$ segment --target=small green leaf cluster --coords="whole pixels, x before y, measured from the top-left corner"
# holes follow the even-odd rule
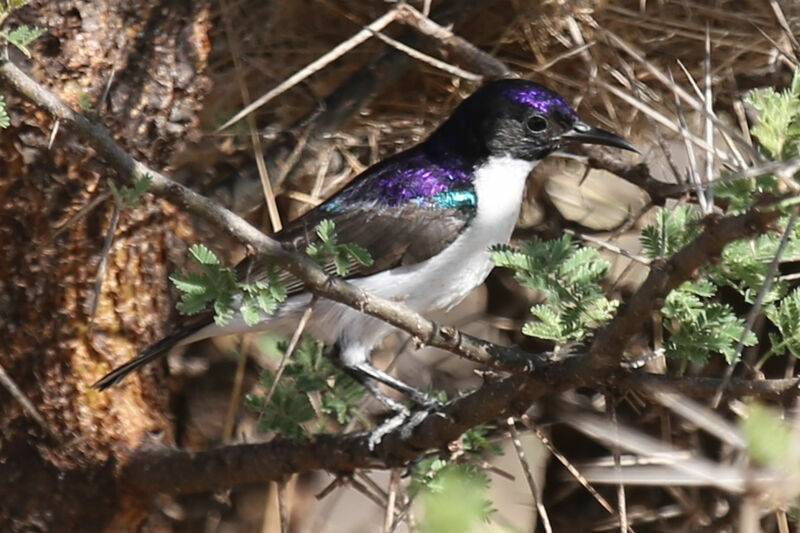
[[[440,474],[447,469],[457,467],[462,468],[468,473],[477,477],[486,475],[479,467],[476,473],[471,470],[484,454],[502,455],[502,448],[496,444],[488,440],[489,426],[483,425],[478,425],[464,433],[461,440],[461,448],[464,453],[454,460],[436,456],[426,457],[416,462],[411,473],[411,482],[408,489],[409,495],[413,497],[425,490],[440,490],[439,478]],[[488,476],[485,481],[487,487],[489,483]],[[439,397],[442,402],[447,399]]]
[[[442,464],[434,476],[420,493],[420,498],[424,511],[424,517],[420,526],[420,531],[426,533],[458,533],[469,531],[479,523],[488,521],[495,512],[488,494],[489,478],[483,469],[474,464],[446,462]]]
[[[701,227],[698,223],[699,216],[697,211],[688,206],[682,205],[672,209],[663,209],[659,210],[653,223],[647,226],[641,231],[640,240],[644,255],[651,259],[669,257],[678,251],[699,234]]]
[[[489,496],[490,479],[485,470],[479,466],[485,453],[498,455],[502,454],[502,449],[487,439],[489,428],[483,424],[471,429],[464,434],[461,441],[463,453],[455,459],[449,459],[436,456],[427,457],[417,462],[412,470],[408,493],[411,498],[420,497],[425,511],[425,515],[421,531],[467,531],[481,521],[488,521],[495,511]]]
[[[788,467],[797,473],[798,469],[798,435],[776,410],[753,402],[748,407],[747,416],[741,420],[740,424],[747,442],[750,455],[754,460],[762,465],[774,467],[785,471]]]
[[[28,57],[32,56],[27,46],[46,31],[44,28],[33,27],[25,25],[21,25],[7,32],[0,30],[0,42],[5,41],[15,46],[24,54]],[[0,0],[0,26],[4,22],[7,17],[14,11],[28,4],[29,0]],[[7,113],[4,96],[0,95],[0,128],[7,128],[10,124],[10,119]]]
[[[220,325],[225,325],[234,317],[237,307],[247,325],[255,325],[261,318],[261,313],[269,315],[275,311],[278,303],[286,300],[286,288],[275,267],[268,266],[256,280],[238,281],[234,269],[222,266],[217,256],[206,245],[196,244],[189,249],[191,255],[200,268],[196,271],[173,273],[170,278],[181,293],[181,300],[176,307],[181,313],[189,315],[196,314],[204,310],[209,303],[213,304],[215,322]]]
[[[713,276],[703,276],[694,281],[685,282],[668,295],[661,310],[664,330],[669,333],[664,348],[667,356],[702,363],[706,362],[712,353],[722,353],[730,363],[736,356],[736,346],[743,335],[745,347],[756,343],[755,335],[748,331],[745,335],[745,323],[730,306],[716,301],[718,286],[722,283],[743,287],[750,285],[741,278],[755,279],[754,271],[763,267],[762,263],[755,261],[748,262],[748,268],[742,267],[742,259],[734,254],[730,258],[730,265],[724,264],[716,268]],[[651,259],[672,255],[682,248],[699,233],[698,213],[689,206],[682,205],[671,209],[662,209],[656,214],[655,221],[642,230],[640,239],[644,254]],[[731,270],[738,272],[740,276],[732,275]]]
[[[701,363],[706,361],[711,353],[721,353],[731,363],[737,355],[735,348],[741,338],[743,346],[752,346],[758,341],[753,333],[745,330],[744,320],[736,315],[731,307],[720,302],[719,289],[726,287],[736,292],[744,302],[752,304],[766,283],[770,265],[779,249],[781,236],[771,232],[746,241],[737,241],[726,246],[718,263],[704,269],[700,278],[683,284],[669,295],[662,310],[665,330],[670,333],[665,346],[667,354]],[[784,91],[765,89],[752,92],[747,99],[759,113],[759,122],[750,130],[770,159],[779,160],[800,156],[800,70],[795,75],[790,88]],[[758,368],[771,356],[789,353],[800,358],[800,293],[785,280],[774,280],[760,301],[763,314],[776,330],[769,333],[771,347],[762,356]],[[641,239],[645,253],[652,258],[671,255],[696,235],[699,229],[697,212],[688,206],[680,206],[674,209],[660,211],[654,223],[643,230]],[[780,184],[774,176],[766,175],[752,178],[723,181],[714,188],[717,197],[726,200],[728,213],[740,213],[750,208],[765,193],[778,193]],[[800,230],[791,228],[781,262],[800,262]],[[789,218],[785,216],[779,222],[779,226],[785,227]]]
[[[46,32],[44,28],[21,25],[8,32],[0,31],[0,37],[16,47],[27,57],[31,57],[31,53],[28,47],[32,42]]]
[[[783,91],[767,88],[751,91],[747,98],[748,103],[754,107],[758,114],[758,121],[751,129],[751,133],[758,142],[761,149],[770,160],[780,161],[800,156],[800,68],[795,73],[790,87]],[[751,207],[754,199],[766,193],[779,193],[778,181],[772,174],[753,178],[722,181],[715,186],[715,195],[729,202],[728,212],[739,213]]]
[[[728,286],[732,288],[742,296],[746,302],[752,303],[766,280],[770,264],[778,250],[780,244],[781,236],[776,233],[762,235],[748,241],[737,241],[730,244],[724,249],[721,262],[715,267],[709,270],[710,279],[719,286]],[[789,235],[789,240],[781,258],[782,261],[800,261],[800,231],[796,229]],[[775,281],[762,301],[768,307],[786,295],[789,286],[783,281]],[[788,221],[786,216],[779,221],[779,225],[785,227]]]
[[[778,330],[778,334],[771,331],[769,335],[771,347],[762,357],[763,362],[773,355],[783,355],[788,353],[795,357],[800,357],[800,286],[789,293],[775,305],[769,305],[765,311],[766,316]]]
[[[30,0],[0,0],[0,17],[4,17],[16,10],[28,4]]]
[[[730,364],[737,358],[736,346],[742,336],[744,346],[752,346],[758,341],[751,331],[746,331],[745,324],[742,318],[738,317],[730,306],[712,300],[716,293],[717,287],[704,278],[697,281],[684,283],[668,295],[661,310],[664,328],[669,334],[664,347],[667,356],[704,364],[712,353],[721,353]]]
[[[558,345],[582,338],[609,319],[618,305],[618,301],[608,299],[600,285],[609,267],[609,263],[600,258],[596,249],[579,245],[567,235],[549,242],[536,238],[517,248],[505,245],[497,245],[492,248],[492,259],[495,265],[515,270],[515,279],[522,285],[542,292],[546,303],[534,305],[530,310],[536,321],[526,323],[522,332],[527,335],[553,341]]]
[[[368,251],[359,245],[348,243],[339,243],[335,228],[335,222],[325,218],[318,226],[316,231],[318,239],[307,247],[306,253],[322,267],[331,261],[335,267],[336,273],[340,276],[347,276],[355,262],[364,266],[369,266],[373,264],[373,260]]]
[[[109,185],[116,204],[121,209],[136,208],[141,205],[141,199],[144,194],[149,188],[152,183],[152,176],[146,174],[142,177],[136,180],[131,187],[124,187],[118,188],[113,181],[109,181]]]
[[[727,201],[727,212],[731,214],[741,214],[748,210],[753,204],[754,199],[762,196],[766,194],[770,194],[774,195],[778,193],[778,183],[774,176],[768,175],[754,178],[743,179],[743,178],[724,180],[719,182],[714,185],[714,194],[717,198]],[[729,177],[731,172],[727,171],[723,171],[723,177]]]
[[[10,118],[7,112],[5,102],[5,97],[2,95],[0,95],[0,128],[7,128],[10,124]]]
[[[784,160],[800,156],[800,68],[795,73],[790,87],[784,91],[777,91],[772,88],[767,88],[751,91],[748,96],[747,100],[759,113],[758,123],[751,128],[751,132],[758,140],[760,144],[774,160]]]
[[[276,431],[289,438],[296,440],[304,440],[308,438],[307,423],[318,417],[311,399],[311,394],[318,394],[320,398],[318,405],[321,413],[340,424],[346,424],[357,412],[357,406],[364,396],[365,389],[359,384],[336,367],[324,356],[322,344],[307,335],[299,343],[286,367],[280,380],[275,384],[275,373],[267,369],[261,373],[260,383],[267,392],[275,387],[267,404],[267,394],[250,394],[246,396],[246,405],[260,414],[259,428],[263,431]],[[280,342],[277,349],[282,353],[286,351],[286,342]],[[324,419],[320,423],[323,427],[329,421]]]
[[[779,161],[800,156],[800,68],[794,74],[790,87],[782,92],[769,88],[752,91],[748,96],[748,102],[759,112],[758,122],[751,128],[751,132],[769,159]],[[737,242],[727,246],[723,254],[723,262],[711,274],[716,283],[730,285],[741,294],[747,302],[753,302],[766,279],[768,267],[778,250],[780,239],[777,234],[767,234],[748,242]],[[777,332],[769,331],[770,347],[762,356],[755,368],[760,368],[769,357],[788,353],[795,357],[800,357],[800,289],[791,287],[785,280],[777,279],[763,299],[763,313]],[[739,180],[721,184],[718,188],[730,202],[729,211],[736,212],[749,208],[762,193],[779,193],[779,181],[775,176],[768,175],[755,178]],[[781,262],[800,262],[800,230],[796,227],[790,229],[789,237]],[[778,224],[784,228],[788,223],[788,217],[783,217]]]
[[[741,338],[743,346],[753,346],[758,340],[751,331],[745,331],[744,319],[739,317],[731,306],[720,302],[719,288],[727,287],[738,293],[744,302],[753,303],[767,280],[769,265],[780,246],[780,235],[773,233],[759,236],[748,241],[737,241],[726,246],[718,263],[705,269],[696,280],[684,283],[669,294],[661,311],[664,329],[670,334],[665,343],[666,355],[701,363],[706,362],[712,353],[721,353],[730,364],[737,358],[736,347]],[[800,295],[795,290],[790,294],[788,282],[776,279],[760,301],[766,318],[779,330],[780,335],[770,334],[772,348],[766,356],[788,352],[799,356],[800,326]],[[657,215],[654,223],[643,229],[641,237],[644,253],[651,258],[672,255],[699,232],[698,213],[689,206],[678,206],[673,209],[662,209]],[[800,261],[800,233],[796,228],[790,235],[781,260],[788,261]],[[784,216],[782,224],[788,223]]]

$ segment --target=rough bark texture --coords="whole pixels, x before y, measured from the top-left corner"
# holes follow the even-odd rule
[[[158,336],[170,310],[167,279],[176,237],[187,238],[191,231],[184,217],[164,202],[146,198],[142,209],[123,211],[114,239],[92,332],[89,328],[94,282],[113,206],[107,181],[110,170],[69,132],[59,131],[51,149],[47,144],[55,123],[43,112],[6,91],[13,126],[0,134],[0,258],[0,364],[43,417],[52,436],[32,420],[4,388],[0,394],[0,530],[46,531],[132,529],[146,516],[146,503],[118,493],[113,480],[114,470],[131,449],[149,441],[172,442],[173,429],[165,414],[169,395],[158,384],[158,368],[149,369],[133,379],[144,380],[142,387],[122,387],[103,395],[88,386],[112,366],[130,357],[142,344]],[[166,1],[158,2],[71,1],[35,3],[15,14],[15,20],[48,28],[35,47],[34,74],[76,109],[91,102],[90,113],[106,124],[130,153],[162,169],[196,129],[196,113],[209,84],[204,76],[210,26],[207,2]],[[107,198],[89,210],[85,208],[103,194]],[[24,58],[14,57],[16,64],[25,64]]]

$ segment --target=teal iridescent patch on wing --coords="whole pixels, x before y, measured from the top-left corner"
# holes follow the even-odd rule
[[[332,213],[336,213],[344,211],[344,206],[341,198],[333,197],[326,202],[320,205],[319,208],[322,211]]]
[[[455,191],[447,191],[436,194],[426,202],[434,205],[437,207],[446,209],[451,208],[473,208],[477,206],[477,200],[475,192],[470,190],[457,190]]]

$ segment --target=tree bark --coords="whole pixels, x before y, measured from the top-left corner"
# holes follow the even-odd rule
[[[168,279],[179,242],[192,234],[186,218],[167,202],[145,198],[142,208],[122,211],[109,256],[96,312],[92,313],[95,280],[114,205],[107,181],[112,170],[95,157],[94,152],[69,131],[57,130],[52,147],[47,146],[56,125],[47,114],[3,88],[13,125],[0,133],[0,334],[5,349],[0,350],[0,365],[44,420],[41,426],[5,388],[0,388],[0,524],[2,530],[50,531],[134,529],[147,517],[147,502],[116,489],[114,472],[132,450],[150,442],[172,443],[174,430],[166,414],[169,399],[157,365],[132,378],[142,386],[116,388],[107,394],[88,388],[110,368],[132,356],[141,345],[159,336],[171,310]],[[34,47],[34,61],[14,54],[15,63],[27,66],[61,98],[107,125],[127,151],[158,168],[164,168],[197,130],[197,112],[209,84],[203,74],[209,49],[208,2],[78,1],[36,2],[14,14],[10,24],[27,23],[48,29]]]

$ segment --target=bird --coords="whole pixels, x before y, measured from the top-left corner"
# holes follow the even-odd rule
[[[427,139],[366,169],[331,198],[295,220],[271,237],[289,249],[304,252],[316,237],[314,230],[324,219],[334,222],[339,242],[357,244],[369,252],[374,261],[369,266],[353,262],[347,279],[360,289],[384,298],[399,301],[421,314],[448,310],[463,300],[471,290],[482,284],[493,267],[490,246],[509,243],[521,206],[527,179],[538,162],[569,144],[599,144],[639,152],[630,142],[615,134],[584,122],[565,98],[542,85],[522,79],[502,79],[486,83],[459,104],[451,114]],[[377,382],[390,386],[425,408],[438,404],[430,396],[370,364],[371,352],[394,328],[381,320],[331,300],[314,300],[307,331],[326,344],[328,355],[401,419],[408,414],[406,407],[380,391]],[[105,390],[172,348],[216,336],[270,330],[291,332],[313,298],[298,279],[288,282],[288,297],[273,314],[250,326],[239,315],[223,326],[214,322],[212,311],[186,318],[169,335],[142,350],[136,357],[108,373],[92,387]],[[267,266],[259,259],[245,258],[237,267],[238,275],[254,281],[265,275]]]

